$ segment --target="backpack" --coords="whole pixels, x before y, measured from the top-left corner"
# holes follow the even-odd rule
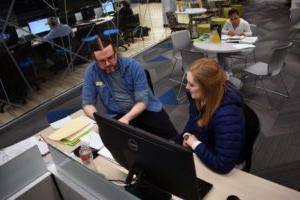
[[[138,26],[133,30],[134,37],[142,37],[147,36],[149,35],[149,31],[152,30],[148,27]]]

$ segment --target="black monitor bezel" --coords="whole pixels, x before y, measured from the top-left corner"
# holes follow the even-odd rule
[[[152,134],[135,127],[121,123],[116,120],[95,113],[94,116],[99,128],[99,134],[104,144],[110,151],[113,156],[118,163],[129,171],[137,165],[123,155],[131,151],[133,155],[138,153],[131,149],[129,149],[130,139],[142,141],[144,145],[150,144],[154,144],[153,148],[157,148],[160,150],[164,149],[168,150],[163,154],[170,154],[166,152],[174,152],[163,160],[158,158],[163,155],[157,154],[150,158],[148,153],[147,161],[149,159],[153,169],[149,169],[149,166],[141,166],[148,162],[146,161],[142,161],[139,156],[138,167],[146,168],[145,170],[150,176],[151,181],[160,188],[185,199],[198,199],[197,184],[196,172],[193,157],[193,153],[188,149]],[[113,132],[107,133],[104,129],[108,127],[118,130],[118,134],[126,134],[130,137],[127,140],[128,149],[124,149],[120,152],[121,145],[117,145],[121,142],[115,140],[117,135],[112,136]],[[165,168],[162,173],[157,170],[161,168]],[[166,173],[170,173],[170,176],[166,176]],[[176,160],[177,164],[173,164]],[[156,162],[156,164],[151,162],[150,161]],[[150,172],[151,170],[157,173]],[[161,174],[159,176],[155,173]],[[157,149],[153,150],[157,152]],[[128,156],[132,158],[132,155]],[[173,161],[167,162],[173,159]],[[178,162],[180,159],[181,163]]]

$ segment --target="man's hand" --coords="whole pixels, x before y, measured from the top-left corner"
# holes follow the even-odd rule
[[[233,31],[229,31],[228,34],[229,36],[233,36],[237,34]]]
[[[240,33],[239,36],[245,36],[245,35],[244,31],[243,33]]]
[[[93,105],[84,105],[83,108],[84,112],[89,118],[94,119],[93,113],[94,114],[96,111],[97,113],[96,107]]]
[[[118,121],[125,124],[129,124],[129,120],[125,117],[123,117],[118,120]]]

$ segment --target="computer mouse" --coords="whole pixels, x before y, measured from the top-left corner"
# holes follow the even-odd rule
[[[234,195],[230,195],[225,199],[228,200],[240,200],[239,197],[238,197]]]

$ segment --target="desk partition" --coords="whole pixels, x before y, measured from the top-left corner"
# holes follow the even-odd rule
[[[35,146],[14,158],[1,166],[0,167],[0,199],[21,199],[25,200],[34,199],[53,200],[57,200],[61,199],[57,188],[50,173],[49,173],[45,164],[41,156],[37,146]]]
[[[53,146],[49,145],[49,149],[53,159],[55,166],[56,171],[51,171],[55,176],[59,176],[61,181],[62,180],[70,186],[74,186],[73,190],[81,190],[79,193],[86,199],[125,199],[134,200],[139,198],[137,198],[126,191],[125,191],[123,187],[116,185],[105,179],[102,175],[95,172],[91,170],[77,161],[73,158],[60,151]],[[61,191],[65,199],[70,199],[65,197],[65,195],[70,195],[65,192]],[[60,190],[63,187],[59,186]]]

